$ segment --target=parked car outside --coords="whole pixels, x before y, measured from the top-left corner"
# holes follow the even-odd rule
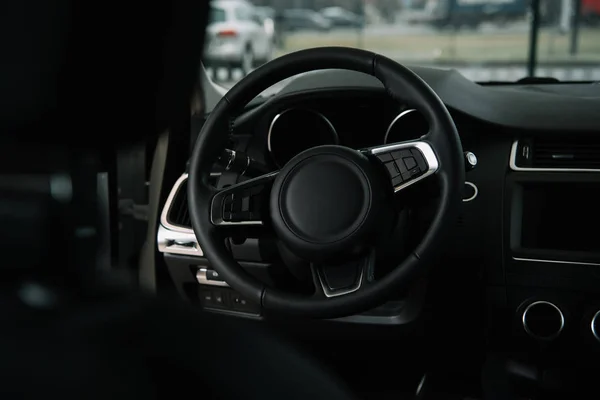
[[[342,7],[328,7],[321,10],[321,15],[327,19],[331,21],[333,27],[350,28],[362,28],[364,25],[364,19],[360,16]]]
[[[255,12],[258,18],[262,23],[263,27],[267,33],[270,37],[276,48],[279,42],[279,28],[278,24],[276,20],[276,13],[274,9],[270,7],[255,7]]]
[[[324,31],[328,31],[331,29],[332,25],[331,21],[322,16],[321,14],[315,11],[306,9],[290,9],[284,11],[282,15],[285,29],[287,31],[309,30]]]
[[[274,46],[272,33],[267,32],[262,19],[258,17],[255,8],[251,3],[241,0],[219,0],[211,2],[211,10],[207,29],[206,42],[203,60],[206,67],[214,69],[222,67],[227,68],[230,77],[233,69],[240,68],[244,74],[248,73],[258,64],[269,61],[272,57]]]

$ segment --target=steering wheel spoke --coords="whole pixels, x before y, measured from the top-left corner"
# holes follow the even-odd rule
[[[275,171],[228,187],[216,193],[212,200],[210,213],[210,218],[213,225],[218,226],[257,226],[264,225],[264,221],[267,213],[268,205],[268,198],[273,182],[279,171]]]
[[[350,294],[358,291],[373,280],[375,261],[375,251],[373,249],[363,257],[342,263],[331,264],[323,263],[315,263],[311,264],[313,275],[313,279],[317,296],[322,297],[331,298]]]
[[[369,148],[362,151],[363,153],[375,157],[385,166],[392,184],[394,188],[394,192],[398,192],[414,184],[423,180],[436,172],[439,168],[439,161],[430,142],[423,140],[402,142]]]

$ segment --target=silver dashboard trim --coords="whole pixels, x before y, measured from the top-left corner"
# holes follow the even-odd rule
[[[188,255],[200,257],[204,255],[202,249],[201,249],[193,232],[181,232],[168,229],[161,225],[158,227],[157,239],[158,251],[162,253],[171,254]]]
[[[272,143],[271,145],[273,127],[279,118],[286,113],[296,110],[302,110],[311,112],[321,117],[329,126],[335,138],[335,144],[339,144],[339,136],[334,126],[329,119],[319,112],[311,109],[301,108],[296,108],[292,107],[294,108],[289,108],[277,114],[270,123],[267,135],[267,148],[270,155],[274,162],[277,164],[272,148]],[[279,168],[283,167],[283,165],[278,165]]]
[[[394,192],[397,192],[422,180],[435,173],[439,168],[439,162],[432,147],[429,143],[422,141],[408,141],[410,142],[405,142],[380,146],[374,148],[366,149],[367,153],[374,155],[391,152],[396,150],[417,148],[422,153],[428,165],[428,170],[422,175],[410,181],[398,186],[394,187]]]
[[[160,221],[161,225],[169,230],[177,232],[188,233],[194,233],[191,228],[171,224],[168,220],[168,214],[174,200],[182,184],[187,180],[189,175],[188,173],[183,173],[177,180],[173,186],[166,201],[161,214]],[[211,173],[210,175],[213,177],[220,176],[222,173]]]
[[[526,307],[522,315],[522,324],[524,329],[528,335],[539,340],[552,340],[559,336],[562,331],[563,331],[565,323],[565,318],[563,313],[561,309],[556,305],[548,301],[541,300],[533,302]],[[544,337],[536,335],[530,330],[526,322],[527,314],[533,306],[537,305],[548,305],[554,308],[559,313],[560,321],[560,326],[557,332],[550,336]]]
[[[203,256],[204,254],[194,234],[193,229],[172,224],[168,220],[168,214],[175,198],[182,185],[188,178],[188,174],[184,172],[177,180],[173,186],[168,196],[162,211],[160,219],[160,223],[157,234],[157,243],[159,252],[163,253],[196,256]],[[211,173],[211,176],[219,176],[221,173]]]
[[[590,323],[590,328],[592,333],[596,340],[600,341],[600,332],[597,332],[595,327],[595,323],[596,319],[600,317],[600,310],[597,312],[596,312],[592,319]]]
[[[529,258],[516,257],[512,257],[513,261],[528,262],[544,263],[565,264],[575,265],[592,266],[600,266],[600,263],[584,262],[571,261],[559,260],[537,259]]]
[[[201,268],[197,271],[196,276],[196,278],[198,283],[203,285],[214,286],[225,287],[229,287],[231,286],[224,281],[209,280],[207,277],[207,273],[208,269],[206,268]]]
[[[474,183],[467,181],[465,181],[465,185],[467,185],[473,188],[474,192],[472,196],[461,200],[464,202],[470,202],[474,200],[478,195],[479,191],[478,192],[478,188]]]
[[[388,137],[391,130],[395,123],[401,119],[405,116],[413,112],[414,112],[418,111],[415,109],[408,109],[403,111],[393,119],[391,123],[389,124],[385,134],[383,143],[388,145]]]
[[[564,168],[540,168],[520,167],[516,165],[516,157],[518,146],[518,140],[515,140],[512,145],[509,161],[509,165],[510,169],[514,171],[527,172],[600,172],[600,169]]]
[[[190,228],[174,225],[168,222],[168,214],[174,200],[181,186],[188,178],[188,174],[184,173],[183,175],[179,177],[175,183],[168,196],[162,211],[160,221],[161,225],[162,225],[169,230],[177,232],[186,233],[192,233],[193,235],[193,230]]]

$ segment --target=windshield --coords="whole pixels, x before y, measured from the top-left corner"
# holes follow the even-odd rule
[[[225,10],[221,8],[212,6],[210,9],[209,16],[209,24],[220,23],[225,22],[226,20]]]
[[[266,38],[273,45],[263,53],[259,43],[252,45],[254,59],[271,59],[297,50],[322,46],[350,46],[377,52],[410,66],[415,65],[454,69],[469,79],[479,82],[514,82],[527,77],[551,78],[562,81],[600,81],[600,0],[252,0],[254,6],[271,8],[275,14],[275,29],[272,38]],[[226,87],[248,71],[239,70],[228,74],[221,80]]]

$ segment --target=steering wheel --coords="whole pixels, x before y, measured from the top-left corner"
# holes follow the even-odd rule
[[[394,61],[371,52],[350,48],[331,47],[304,50],[278,58],[252,72],[234,86],[219,102],[206,121],[195,144],[191,160],[188,185],[189,211],[194,232],[210,263],[232,287],[265,309],[310,317],[334,318],[362,312],[385,302],[391,295],[407,288],[425,271],[442,247],[458,215],[465,176],[462,147],[456,127],[445,105],[428,84],[410,70]],[[397,101],[419,110],[429,122],[430,131],[420,139],[358,150],[330,145],[311,148],[297,155],[279,170],[218,190],[209,185],[210,172],[217,156],[225,149],[230,126],[249,101],[273,84],[297,74],[323,69],[346,69],[370,74],[382,82],[388,95]],[[231,229],[259,225],[272,229],[286,250],[308,262],[315,289],[312,295],[292,293],[269,287],[247,273],[226,249],[224,238]],[[394,218],[393,196],[402,196],[405,189],[427,179],[435,179],[439,187],[439,201],[430,226],[415,249],[391,271],[378,280],[374,279],[374,248],[384,235],[388,235]]]

